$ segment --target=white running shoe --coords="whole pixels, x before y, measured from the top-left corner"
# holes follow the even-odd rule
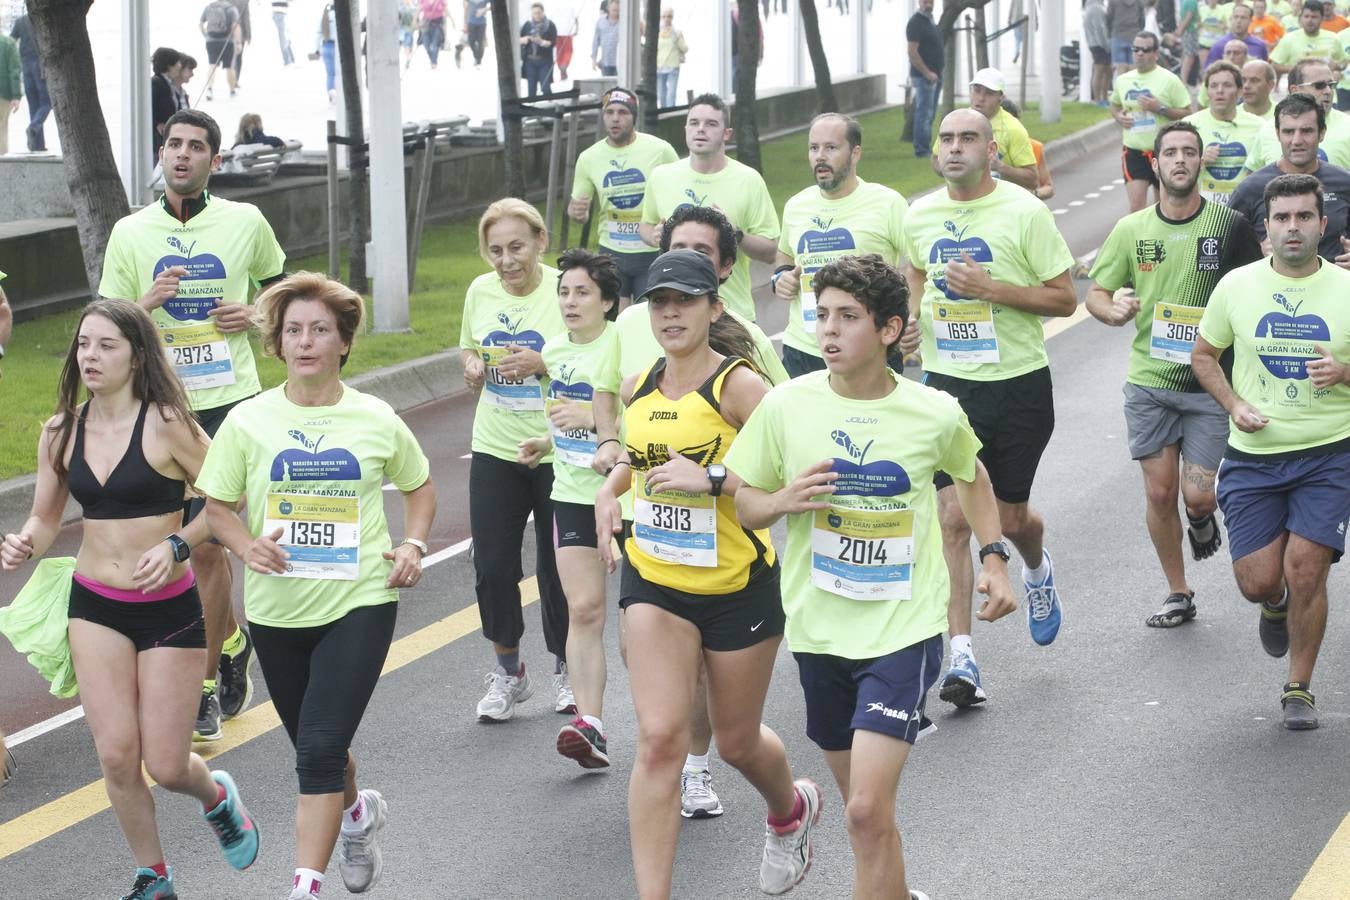
[[[819,787],[810,779],[798,779],[793,783],[803,802],[803,812],[797,823],[780,832],[775,826],[766,823],[766,839],[759,877],[760,888],[765,894],[777,895],[788,892],[803,879],[811,866],[813,849],[810,833],[819,819],[823,801]]]
[[[387,822],[387,803],[378,791],[371,789],[362,789],[359,794],[371,816],[362,832],[348,832],[345,828],[340,832],[339,851],[339,870],[348,891],[352,893],[364,893],[377,884],[382,874],[382,856],[379,844],[379,833]]]
[[[295,887],[285,900],[316,900],[318,895],[312,893],[300,887]]]
[[[556,713],[563,714],[576,715],[577,708],[566,665],[564,663],[562,672],[552,676],[555,699],[554,709]]]
[[[681,815],[685,818],[709,818],[721,816],[724,811],[719,799],[712,786],[712,777],[709,769],[683,769],[681,777]]]
[[[499,666],[485,676],[485,682],[488,686],[487,692],[477,705],[478,721],[486,723],[504,722],[513,718],[515,705],[529,698],[532,694],[533,688],[523,662],[518,675],[507,675],[504,669]]]

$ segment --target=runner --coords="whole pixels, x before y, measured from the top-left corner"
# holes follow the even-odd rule
[[[1145,620],[1150,627],[1171,628],[1195,618],[1194,592],[1187,582],[1182,550],[1182,524],[1176,507],[1180,490],[1189,524],[1186,533],[1195,560],[1211,557],[1222,544],[1221,528],[1215,518],[1214,479],[1227,442],[1227,415],[1201,387],[1189,367],[1196,326],[1217,281],[1231,269],[1262,258],[1255,232],[1243,216],[1204,198],[1199,190],[1203,137],[1189,120],[1163,126],[1156,140],[1154,165],[1163,190],[1160,204],[1127,216],[1112,229],[1096,258],[1085,306],[1097,320],[1116,327],[1136,326],[1123,393],[1130,456],[1140,463],[1147,503],[1146,524],[1169,590],[1160,610]],[[1212,80],[1227,89],[1227,77]],[[1128,284],[1133,290],[1115,294]]]
[[[613,258],[573,248],[557,260],[561,275],[557,285],[560,307],[568,333],[547,340],[542,354],[549,376],[544,392],[550,434],[522,441],[518,462],[533,467],[552,449],[553,477],[554,542],[558,573],[568,603],[567,669],[574,696],[576,717],[560,730],[555,744],[559,753],[577,761],[584,768],[602,768],[610,765],[602,716],[607,673],[603,640],[605,619],[605,569],[598,553],[593,502],[610,464],[594,469],[600,443],[617,448],[618,338],[611,321],[619,305],[622,271]]]
[[[770,809],[758,886],[766,893],[783,894],[804,878],[812,855],[811,830],[819,818],[822,800],[818,787],[808,779],[793,780],[782,742],[760,719],[783,626],[778,567],[768,532],[744,530],[736,521],[734,497],[740,484],[722,463],[739,430],[767,389],[748,360],[755,355],[749,334],[721,314],[717,274],[708,256],[678,249],[658,256],[645,300],[665,355],[643,373],[622,382],[627,450],[596,496],[596,534],[619,535],[623,527],[618,495],[631,488],[635,496],[635,520],[626,547],[621,588],[631,688],[638,719],[638,748],[629,787],[630,836],[638,891],[641,897],[670,896],[679,820],[674,808],[679,774],[689,743],[689,721],[695,702],[700,662],[706,667],[714,734],[722,757],[738,769],[764,797]],[[609,542],[601,541],[601,552],[611,572],[615,567]]]
[[[939,167],[946,187],[917,200],[906,217],[906,279],[912,290],[922,290],[917,329],[921,336],[926,384],[956,396],[983,446],[979,454],[990,475],[1002,525],[1023,559],[1028,622],[1033,639],[1042,646],[1054,642],[1063,615],[1049,552],[1043,549],[1044,521],[1028,504],[1035,472],[1054,428],[1053,390],[1040,317],[1069,315],[1077,308],[1070,273],[1074,260],[1047,207],[1027,191],[991,178],[990,165],[996,150],[987,118],[968,110],[957,110],[942,120],[939,136]],[[940,472],[936,479],[945,553],[951,579],[950,623],[952,662],[939,696],[961,707],[986,700],[971,642],[971,594],[970,527],[962,516],[951,479]],[[909,355],[918,345],[912,325],[901,350]]]
[[[1241,109],[1268,121],[1273,121],[1274,105],[1270,97],[1278,78],[1272,65],[1262,60],[1251,60],[1242,66],[1242,96]]]
[[[990,167],[994,178],[1008,180],[1034,193],[1038,183],[1035,155],[1027,131],[1018,119],[1002,107],[1006,83],[1004,75],[997,68],[985,68],[976,72],[970,83],[970,108],[983,114],[990,120],[999,153]]]
[[[1149,186],[1153,187],[1156,201],[1158,186],[1149,156],[1159,124],[1182,118],[1190,113],[1190,94],[1177,76],[1158,65],[1159,38],[1150,32],[1140,32],[1134,39],[1132,46],[1137,68],[1122,73],[1115,80],[1110,99],[1112,117],[1124,128],[1122,166],[1130,212],[1144,208],[1148,204]],[[1201,17],[1202,35],[1205,21],[1203,7]]]
[[[776,296],[790,302],[788,322],[783,339],[783,364],[792,377],[825,368],[815,334],[815,295],[811,284],[815,272],[830,262],[847,254],[878,253],[894,266],[903,255],[903,225],[907,204],[899,193],[883,185],[864,181],[856,173],[862,154],[862,129],[855,119],[838,113],[825,113],[814,117],[808,133],[808,158],[816,183],[789,198],[784,206],[782,234],[776,256],[772,283]]]
[[[1280,76],[1291,73],[1294,65],[1301,60],[1315,58],[1334,61],[1339,67],[1346,61],[1336,34],[1321,28],[1326,9],[1322,0],[1305,0],[1298,18],[1299,28],[1286,33],[1270,53],[1269,59]]]
[[[602,117],[607,136],[583,151],[577,161],[568,213],[576,222],[585,222],[591,215],[592,193],[599,192],[600,202],[595,221],[599,236],[600,252],[613,257],[619,265],[621,280],[621,309],[643,293],[648,270],[658,251],[649,248],[638,232],[646,183],[655,166],[678,161],[678,156],[669,143],[657,137],[636,131],[638,100],[636,95],[622,88],[613,88],[602,96]]]
[[[181,110],[167,120],[161,157],[166,188],[160,200],[117,222],[108,238],[99,295],[137,302],[151,314],[186,392],[191,409],[208,436],[214,436],[233,406],[261,390],[247,333],[251,312],[248,301],[253,288],[283,278],[285,256],[263,214],[255,206],[213,196],[207,188],[211,173],[220,166],[220,130],[214,118],[195,110]],[[223,548],[213,540],[197,548],[193,558],[205,619],[207,658],[194,736],[198,740],[218,740],[222,734],[219,720],[242,713],[253,693],[249,670],[253,652],[250,636],[236,621],[231,600],[233,574]],[[201,513],[205,502],[196,498],[185,504],[185,526]]]
[[[1183,118],[1198,131],[1204,146],[1199,193],[1208,201],[1227,204],[1234,189],[1250,170],[1243,168],[1247,155],[1263,125],[1262,119],[1237,107],[1242,83],[1242,73],[1237,66],[1220,59],[1206,68],[1204,78],[1205,87],[1209,93],[1209,106]],[[1160,198],[1164,203],[1168,189],[1162,188]],[[1154,159],[1155,174],[1160,169]]]
[[[379,882],[383,865],[378,836],[387,820],[387,805],[378,790],[357,788],[357,763],[349,748],[378,680],[393,636],[399,588],[412,588],[419,582],[436,500],[428,463],[411,431],[385,402],[345,386],[339,378],[364,321],[361,295],[316,273],[298,273],[269,288],[258,298],[259,337],[265,352],[286,362],[287,381],[240,405],[221,427],[202,468],[199,483],[213,532],[246,565],[245,602],[270,698],[296,750],[299,791],[296,808],[296,867],[290,900],[317,897],[336,842],[341,838],[339,869],[348,891],[361,894]],[[404,540],[393,543],[385,517],[382,484],[386,477],[404,495]],[[246,506],[247,524],[237,513]]]
[[[705,92],[692,100],[684,129],[689,158],[657,167],[651,174],[643,201],[640,231],[645,243],[658,247],[662,223],[682,206],[716,206],[735,227],[739,249],[734,271],[722,291],[726,307],[750,322],[756,317],[750,282],[750,257],[772,265],[779,235],[779,224],[774,205],[761,174],[726,155],[725,145],[734,135],[727,123],[728,107],[719,95]]]
[[[1301,94],[1312,98],[1324,113],[1326,134],[1320,141],[1318,157],[1342,168],[1350,168],[1350,115],[1333,107],[1335,81],[1331,66],[1323,59],[1308,59],[1296,63],[1289,77],[1291,96]],[[1255,147],[1249,155],[1246,165],[1248,169],[1257,170],[1277,160],[1280,155],[1280,145],[1273,120],[1258,136]]]
[[[895,814],[899,780],[912,744],[931,727],[924,714],[927,692],[939,674],[949,592],[932,477],[938,468],[953,475],[963,510],[984,547],[979,592],[989,595],[978,616],[989,621],[1017,608],[1008,580],[997,506],[988,477],[975,456],[980,444],[952,397],[909,381],[887,368],[887,353],[898,340],[908,316],[908,289],[899,273],[876,254],[839,258],[816,273],[819,337],[828,356],[829,373],[811,373],[771,391],[745,424],[726,460],[729,470],[744,480],[735,501],[742,526],[765,529],[788,516],[784,601],[787,639],[797,661],[806,703],[808,736],[822,748],[843,798],[854,857],[854,897],[905,895],[906,878]],[[902,431],[887,426],[895,422],[912,423]]]
[[[82,536],[69,593],[68,639],[84,712],[94,739],[108,797],[137,866],[133,888],[122,900],[169,900],[175,896],[173,870],[167,866],[157,824],[154,798],[142,776],[142,767],[164,789],[197,798],[229,864],[245,870],[257,858],[260,836],[228,772],[213,771],[189,748],[205,654],[204,618],[188,556],[210,536],[204,517],[179,530],[185,486],[197,480],[209,442],[193,420],[181,384],[172,371],[149,315],[132,303],[100,298],[84,308],[63,366],[57,412],[44,425],[38,447],[38,472],[32,512],[18,533],[7,534],[0,548],[0,568],[15,572],[25,561],[43,556],[57,538],[66,501],[73,496],[83,509]],[[90,399],[78,404],[82,385]]]
[[[1330,565],[1342,557],[1350,511],[1350,317],[1345,306],[1350,274],[1318,258],[1317,239],[1324,226],[1322,186],[1310,175],[1280,175],[1266,186],[1267,229],[1274,249],[1272,257],[1232,271],[1220,281],[1201,320],[1193,354],[1195,376],[1231,416],[1229,446],[1219,474],[1218,502],[1228,524],[1234,573],[1244,597],[1261,605],[1259,634],[1264,651],[1277,658],[1289,654],[1288,680],[1281,695],[1284,727],[1296,730],[1317,728],[1318,716],[1310,685],[1328,614],[1327,581]],[[1220,367],[1220,354],[1232,347],[1232,383]]]
[[[476,709],[479,722],[496,723],[512,719],[516,703],[529,699],[534,689],[519,650],[524,628],[520,591],[522,542],[528,517],[534,513],[536,572],[545,645],[554,658],[554,708],[558,713],[576,712],[565,666],[568,619],[566,598],[558,577],[553,549],[552,465],[525,466],[517,461],[521,442],[549,431],[539,379],[547,374],[541,354],[547,340],[566,334],[557,296],[559,272],[539,262],[549,238],[542,218],[533,205],[508,197],[489,206],[479,222],[479,251],[494,270],[474,278],[465,297],[460,339],[466,384],[481,391],[474,420],[469,482],[469,506],[477,600],[485,638],[493,642],[497,666],[484,677],[488,688]],[[551,454],[537,461],[551,464]]]

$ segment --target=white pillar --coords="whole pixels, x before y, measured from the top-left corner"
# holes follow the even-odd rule
[[[732,2],[725,5],[716,2],[713,13],[719,20],[715,23],[716,31],[717,62],[715,67],[719,95],[726,99],[730,98],[733,92],[732,81],[731,52],[732,43],[731,36],[731,14]]]
[[[792,83],[797,86],[807,83],[806,72],[807,55],[805,41],[805,32],[801,15],[800,2],[789,2],[789,13],[791,25],[792,39]]]
[[[369,5],[367,59],[370,82],[370,160],[371,242],[368,248],[368,270],[373,277],[375,331],[380,332],[407,331],[410,327],[408,305],[407,237],[401,107],[401,71],[397,38],[399,13],[393,3],[374,2]]]
[[[119,171],[129,203],[134,207],[146,204],[152,198],[148,185],[153,171],[151,134],[152,122],[149,91],[150,82],[148,0],[124,0],[122,7],[122,30],[123,38],[121,103],[123,114]]]
[[[1061,117],[1062,84],[1059,68],[1059,48],[1063,42],[1064,26],[1064,9],[1060,3],[1044,3],[1033,15],[1031,24],[1036,27],[1029,29],[1023,52],[1030,52],[1030,43],[1033,38],[1040,40],[1041,60],[1041,101],[1040,114],[1042,122],[1058,122]],[[1031,7],[1034,11],[1037,5],[1033,3]]]
[[[617,61],[618,85],[630,90],[636,90],[641,78],[641,57],[642,53],[641,34],[641,23],[645,12],[642,4],[630,4],[627,10],[621,9],[621,25]]]
[[[867,20],[867,0],[858,0],[853,5],[855,24],[856,73],[861,74],[867,74],[866,34]]]

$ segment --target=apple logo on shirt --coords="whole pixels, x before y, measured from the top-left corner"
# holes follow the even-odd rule
[[[1312,357],[1312,342],[1331,340],[1330,328],[1323,318],[1312,314],[1299,316],[1298,311],[1304,301],[1294,304],[1283,294],[1277,293],[1271,296],[1274,302],[1287,312],[1270,312],[1264,315],[1257,324],[1255,337],[1263,342],[1258,349],[1258,356],[1266,370],[1278,378],[1290,380],[1307,379],[1306,364]],[[1298,346],[1273,342],[1298,342]]]
[[[311,440],[301,430],[293,429],[287,432],[290,437],[300,443],[303,449],[289,448],[278,453],[271,464],[270,480],[274,482],[301,481],[361,480],[361,465],[351,452],[343,448],[332,448],[320,451],[325,435],[320,435],[317,440]]]
[[[611,159],[610,164],[613,170],[606,173],[603,179],[602,189],[607,192],[614,188],[614,194],[608,194],[609,202],[618,209],[628,210],[639,207],[643,201],[645,186],[645,177],[641,170],[634,168],[624,168],[624,161]]]
[[[496,318],[498,323],[504,326],[506,330],[498,329],[490,330],[481,342],[483,346],[502,346],[517,345],[538,352],[542,352],[545,340],[542,334],[532,329],[521,331],[520,327],[523,317],[512,321],[506,313],[498,313]]]
[[[843,429],[834,429],[830,438],[848,454],[848,459],[834,457],[832,470],[840,476],[834,483],[836,496],[878,496],[893,497],[908,493],[911,488],[910,478],[902,466],[890,460],[879,460],[868,464],[864,459],[874,440],[860,447]]]
[[[1205,147],[1217,146],[1219,154],[1218,160],[1213,164],[1205,165],[1206,172],[1213,178],[1220,181],[1227,181],[1237,178],[1241,173],[1248,152],[1246,146],[1239,141],[1230,140],[1221,133],[1216,132],[1218,142],[1212,142]]]
[[[559,365],[557,378],[551,379],[548,390],[548,396],[557,399],[566,399],[589,402],[593,400],[594,390],[593,386],[584,381],[573,381],[576,371],[575,367],[566,365]]]
[[[977,236],[965,237],[971,225],[959,230],[952,221],[946,220],[943,228],[952,236],[940,238],[930,248],[929,261],[930,266],[937,264],[944,266],[949,262],[961,260],[962,253],[968,254],[973,260],[979,263],[989,264],[993,262],[992,250],[985,240]],[[933,276],[933,286],[950,299],[956,300],[966,299],[949,290],[944,270]]]
[[[856,244],[850,231],[843,227],[831,228],[833,219],[826,220],[821,217],[812,217],[810,221],[815,227],[804,231],[797,242],[797,256],[806,253],[825,253],[856,249]]]
[[[171,235],[166,238],[167,244],[175,251],[160,258],[153,267],[152,279],[168,268],[178,266],[185,268],[188,272],[180,280],[177,296],[165,302],[162,307],[170,316],[181,321],[204,321],[208,319],[208,314],[224,296],[226,270],[220,258],[210,253],[192,254],[196,242],[186,246],[176,237]]]

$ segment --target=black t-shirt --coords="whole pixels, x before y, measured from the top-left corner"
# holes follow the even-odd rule
[[[1340,240],[1343,235],[1350,235],[1350,171],[1322,161],[1315,175],[1321,183],[1324,196],[1324,212],[1328,220],[1326,229],[1319,244],[1319,255],[1330,262],[1343,253]],[[1275,163],[1251,174],[1237,185],[1230,200],[1230,207],[1242,213],[1252,225],[1262,241],[1267,236],[1264,191],[1269,182],[1283,173]]]
[[[929,16],[916,12],[910,19],[906,27],[906,40],[917,44],[920,57],[929,69],[939,74],[943,71],[944,55],[942,37],[935,23]],[[917,76],[922,74],[910,64],[911,74]]]

